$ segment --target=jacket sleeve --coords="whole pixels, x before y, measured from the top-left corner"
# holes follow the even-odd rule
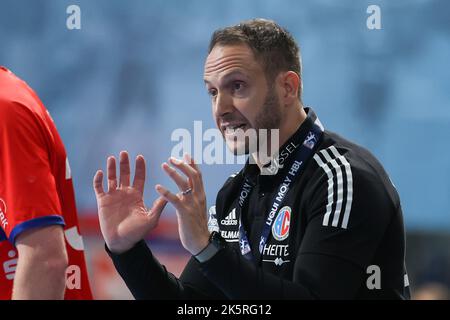
[[[208,281],[198,269],[197,262],[192,258],[188,263],[179,279],[172,274],[168,272],[164,266],[160,264],[146,244],[144,239],[127,252],[120,254],[114,254],[105,246],[106,251],[111,258],[116,269],[125,282],[135,299],[157,300],[196,299],[224,299],[225,297],[221,292]]]

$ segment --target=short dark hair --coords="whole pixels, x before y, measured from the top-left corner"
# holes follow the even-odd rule
[[[279,73],[285,71],[294,71],[300,78],[300,82],[298,94],[301,101],[302,84],[302,80],[301,76],[302,72],[300,50],[295,40],[289,32],[273,21],[264,19],[251,19],[235,25],[216,30],[212,35],[209,46],[208,52],[209,54],[216,45],[226,45],[245,44],[249,46],[257,59],[261,62],[268,80],[274,80]]]

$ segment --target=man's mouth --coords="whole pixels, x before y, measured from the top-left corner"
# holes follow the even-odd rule
[[[226,136],[233,136],[237,134],[238,130],[244,130],[246,126],[246,125],[244,122],[243,124],[239,124],[227,125],[223,126],[223,131]]]

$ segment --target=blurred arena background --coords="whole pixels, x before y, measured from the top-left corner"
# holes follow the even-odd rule
[[[0,62],[29,83],[37,92],[53,116],[66,147],[71,165],[92,286],[96,299],[127,299],[131,297],[106,255],[98,226],[95,197],[90,183],[97,168],[104,168],[107,156],[128,150],[133,157],[140,153],[146,157],[148,165],[146,200],[149,205],[156,196],[153,187],[156,183],[171,185],[160,168],[176,143],[171,141],[171,132],[178,128],[193,129],[193,120],[203,120],[203,128],[214,128],[209,99],[202,81],[203,64],[210,35],[217,28],[255,17],[272,18],[290,31],[298,41],[302,51],[304,74],[304,102],[315,108],[325,126],[369,148],[383,163],[401,196],[407,233],[407,264],[413,297],[417,299],[449,299],[450,277],[450,73],[450,2],[434,0],[308,1],[289,0],[245,1],[81,0],[0,0]],[[170,271],[178,275],[189,257],[179,243],[174,208],[167,207],[157,230],[148,239],[153,250]],[[202,165],[209,205],[214,204],[216,192],[228,176],[239,169],[240,165]],[[382,30],[370,30],[366,27],[367,7],[372,4],[380,5]],[[81,8],[81,30],[68,30],[66,8],[73,3]]]

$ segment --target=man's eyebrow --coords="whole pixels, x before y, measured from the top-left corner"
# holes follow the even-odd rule
[[[227,74],[226,74],[222,77],[221,78],[221,82],[227,82],[229,79],[230,78],[237,75],[243,76],[247,78],[247,77],[242,71],[238,70],[233,70],[235,71],[232,71]],[[204,79],[204,83],[206,84],[210,84],[210,80],[209,82],[205,77]]]

